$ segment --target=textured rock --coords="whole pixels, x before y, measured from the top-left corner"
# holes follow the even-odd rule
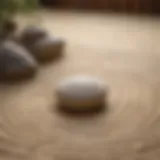
[[[46,31],[40,28],[33,26],[28,26],[30,27],[26,27],[23,31],[20,37],[20,39],[21,43],[22,43],[26,46],[28,47],[28,45],[32,45],[34,43],[38,40],[47,36],[47,35]]]
[[[101,108],[105,101],[105,88],[102,82],[97,79],[93,77],[83,76],[76,76],[63,81],[62,81],[58,87],[57,92],[58,102],[60,107],[63,109],[70,111],[78,111],[78,112],[97,110]]]
[[[65,42],[61,39],[55,38],[46,37],[41,39],[36,42],[29,48],[31,52],[38,60],[42,61],[46,61],[51,60],[53,59],[61,56],[63,51]]]
[[[36,62],[30,54],[23,48],[14,42],[8,41],[1,44],[0,49],[0,76],[1,80],[8,80],[19,79],[27,77],[33,76],[37,70],[37,64]]]

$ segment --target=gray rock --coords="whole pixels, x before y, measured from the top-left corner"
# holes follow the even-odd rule
[[[22,47],[15,43],[11,41],[7,41],[0,45],[0,76],[1,80],[9,80],[25,78],[32,76],[36,73],[37,69],[37,64],[33,57]]]
[[[56,38],[46,37],[47,38],[43,38],[34,43],[31,47],[30,45],[30,49],[29,49],[34,56],[40,61],[46,61],[54,59],[60,57],[62,55],[65,43],[64,40]]]
[[[28,45],[32,45],[34,43],[38,40],[47,36],[47,35],[46,31],[40,28],[33,26],[28,26],[30,27],[26,27],[23,31],[20,37],[20,39],[21,43],[22,43],[26,46],[28,47]]]

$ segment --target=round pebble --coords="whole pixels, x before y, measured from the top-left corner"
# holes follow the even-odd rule
[[[30,48],[30,49],[32,53],[36,58],[37,59],[40,61],[46,61],[54,59],[59,57],[63,54],[62,53],[64,47],[65,41],[64,43],[63,39],[48,37],[44,38],[43,38],[34,43]]]
[[[94,77],[86,76],[74,76],[76,77],[72,77],[65,80],[60,83],[57,89],[57,93],[58,103],[60,108],[63,109],[70,111],[82,112],[87,111],[92,111],[101,109],[104,105],[105,99],[105,87],[102,81]]]
[[[29,26],[25,28],[22,32],[20,38],[21,43],[25,45],[27,47],[28,47],[34,43],[38,41],[37,40],[41,39],[48,36],[47,32],[41,28],[39,28],[35,26]]]

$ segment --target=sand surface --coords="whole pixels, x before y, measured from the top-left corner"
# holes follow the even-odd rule
[[[41,22],[40,23],[51,35],[60,36],[66,40],[67,44],[64,57],[57,61],[48,65],[41,66],[37,77],[31,81],[21,83],[12,85],[0,85],[0,160],[160,160],[160,21],[154,18],[109,14],[83,13],[77,13],[61,11],[54,11],[52,12],[44,12],[39,14]],[[55,98],[54,93],[57,83],[65,77],[79,73],[83,73],[98,77],[104,80],[109,89],[109,96],[105,99],[108,103],[107,110],[99,114],[84,116],[74,116],[62,114],[56,111]]]

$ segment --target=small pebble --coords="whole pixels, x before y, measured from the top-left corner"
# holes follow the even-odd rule
[[[61,108],[62,109],[75,112],[79,112],[92,111],[101,109],[104,105],[106,92],[106,89],[102,81],[94,77],[86,76],[76,76],[64,80],[58,85],[57,92],[58,103]]]
[[[39,28],[35,26],[29,26],[25,28],[22,32],[20,38],[21,43],[25,45],[27,47],[29,46],[41,39],[48,36],[47,32],[41,28]]]
[[[42,61],[46,61],[54,59],[60,57],[62,55],[65,43],[63,40],[64,39],[53,38],[45,37],[47,38],[43,38],[34,43],[31,47],[30,50],[37,60]]]

